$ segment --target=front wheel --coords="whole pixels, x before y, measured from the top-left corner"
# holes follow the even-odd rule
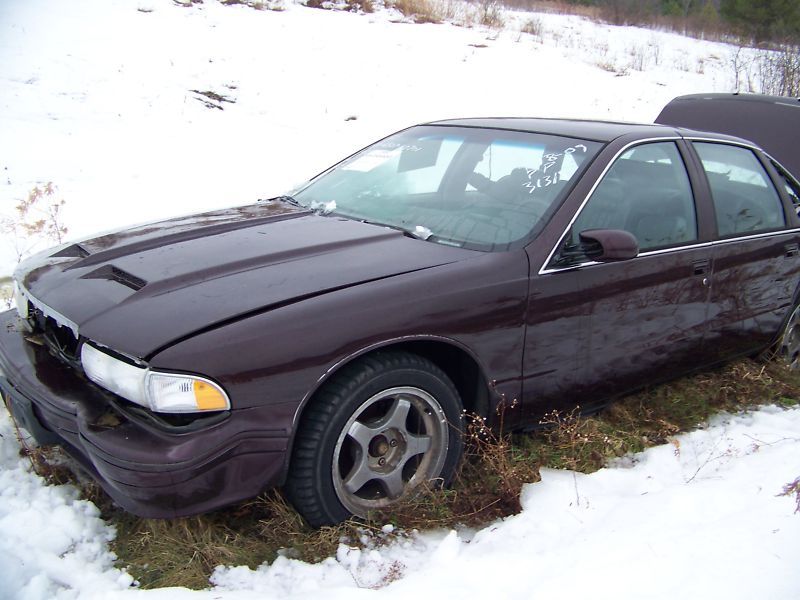
[[[286,490],[293,504],[312,526],[337,523],[353,515],[364,517],[371,511],[387,508],[426,482],[449,483],[462,453],[461,422],[461,403],[455,387],[444,372],[428,360],[408,352],[386,351],[364,358],[345,368],[317,394],[301,419],[291,460]]]

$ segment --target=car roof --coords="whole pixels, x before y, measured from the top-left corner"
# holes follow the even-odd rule
[[[691,136],[697,132],[665,125],[572,119],[529,118],[510,117],[496,118],[472,118],[454,119],[431,122],[426,125],[469,127],[520,131],[565,136],[601,142],[609,142],[622,136],[631,135],[635,137],[646,138],[669,136]],[[736,139],[729,136],[711,134],[715,139],[728,140]]]
[[[655,121],[664,125],[686,127],[738,136],[750,140],[762,148],[785,166],[796,177],[800,177],[800,155],[797,151],[797,140],[800,133],[800,98],[732,93],[734,94],[713,93],[688,95],[674,98],[662,111]]]

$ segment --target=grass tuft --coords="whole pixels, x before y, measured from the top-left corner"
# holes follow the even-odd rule
[[[364,521],[351,520],[337,526],[312,530],[276,490],[250,501],[208,515],[172,520],[139,519],[115,507],[98,486],[77,482],[85,496],[97,504],[106,520],[116,527],[117,535],[112,548],[124,566],[144,588],[183,586],[194,589],[206,588],[212,571],[219,565],[246,565],[254,569],[281,556],[315,562],[336,554],[340,544],[357,548],[373,548],[410,535],[415,529],[465,526],[478,527],[520,511],[520,492],[526,483],[538,481],[540,467],[566,468],[588,473],[603,467],[610,459],[672,441],[674,435],[699,427],[715,413],[740,411],[766,404],[795,407],[800,397],[800,373],[790,371],[779,363],[742,360],[712,372],[691,376],[623,398],[595,416],[583,417],[576,410],[565,413],[551,412],[543,417],[540,428],[530,434],[511,434],[488,428],[483,420],[473,417],[467,424],[465,457],[451,487],[444,489],[434,485],[400,502],[389,511],[372,514]],[[23,449],[37,470],[54,483],[64,482],[63,470],[49,466],[56,460],[50,449]],[[800,512],[800,478],[784,487],[783,494],[796,496]],[[403,575],[398,565],[377,587]]]
[[[596,416],[580,417],[577,409],[569,413],[550,413],[542,419],[543,430],[531,436],[518,436],[515,442],[540,458],[542,465],[590,473],[604,466],[608,460],[668,442],[677,434],[695,429],[718,412],[737,412],[768,404],[790,407],[797,405],[800,394],[800,373],[793,372],[777,362],[763,362],[746,359],[728,365],[716,371],[691,376],[640,392],[617,401]]]
[[[800,476],[792,482],[785,485],[781,494],[779,495],[786,496],[790,496],[793,494],[795,495],[796,505],[795,513],[800,513]]]
[[[437,24],[442,22],[443,18],[440,8],[434,0],[391,0],[387,5],[395,8],[406,17],[412,18],[416,24],[431,23]]]

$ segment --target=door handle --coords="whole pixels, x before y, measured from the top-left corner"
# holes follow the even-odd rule
[[[707,273],[709,269],[710,265],[710,261],[706,260],[698,261],[693,263],[693,267],[694,275],[703,275]]]
[[[785,246],[785,257],[792,257],[797,256],[800,251],[800,246],[796,243],[787,243]]]

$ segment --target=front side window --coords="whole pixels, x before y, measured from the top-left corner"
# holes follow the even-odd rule
[[[696,211],[691,185],[681,156],[674,142],[658,142],[639,145],[624,152],[614,163],[603,178],[576,219],[563,244],[560,256],[555,257],[557,264],[564,265],[587,260],[581,251],[580,232],[592,229],[612,229],[628,231],[636,237],[640,251],[644,251],[684,244],[697,239]]]
[[[716,216],[718,233],[721,237],[766,231],[782,227],[786,224],[780,198],[765,170],[753,152],[746,148],[719,143],[695,142],[694,146],[702,162],[711,190]]]
[[[420,126],[401,132],[369,147],[306,184],[292,194],[302,205],[328,213],[400,229],[428,241],[480,250],[504,250],[536,233],[555,210],[570,188],[602,146],[596,142],[543,134],[461,127]]]

